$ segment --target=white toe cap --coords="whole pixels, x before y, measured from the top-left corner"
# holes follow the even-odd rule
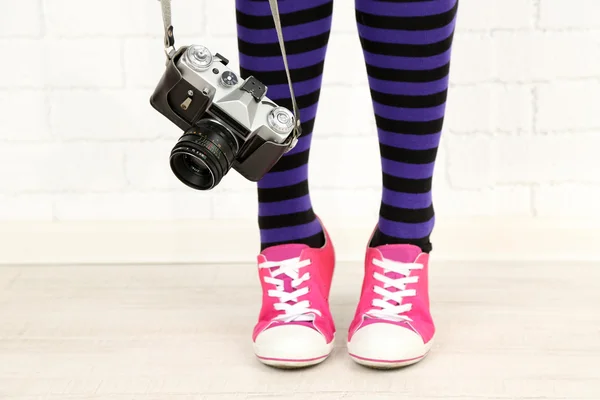
[[[395,364],[409,364],[424,357],[429,350],[431,343],[425,344],[420,336],[410,329],[389,323],[375,323],[360,328],[353,336],[348,344],[349,353],[356,359],[367,361]]]
[[[324,336],[314,329],[306,326],[298,325],[283,325],[274,327],[268,329],[259,334],[255,341],[254,346],[255,353],[259,358],[277,360],[302,361],[324,358],[330,353],[333,347],[333,343],[326,343]]]

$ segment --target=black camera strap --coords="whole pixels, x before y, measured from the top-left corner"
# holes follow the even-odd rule
[[[277,0],[269,0],[269,2],[282,55],[290,93],[294,116],[296,124],[294,139],[294,146],[301,133],[301,126],[298,106],[296,100],[293,88],[285,47],[281,23]],[[162,14],[164,29],[164,43],[166,56],[170,60],[175,52],[175,41],[172,23],[171,0],[159,0],[161,4]]]

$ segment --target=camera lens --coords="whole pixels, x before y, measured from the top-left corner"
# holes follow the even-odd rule
[[[234,135],[222,124],[214,120],[204,119],[197,123],[197,125],[184,133],[172,150],[170,158],[170,165],[173,172],[180,181],[190,187],[197,190],[209,190],[218,185],[231,168],[238,149],[237,142]]]

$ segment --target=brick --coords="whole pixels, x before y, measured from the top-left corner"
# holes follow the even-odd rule
[[[89,38],[87,39],[69,39],[49,40],[44,43],[46,85],[55,88],[109,88],[122,87],[124,83],[122,67],[122,45],[117,39],[105,39]]]
[[[339,33],[351,33],[355,34],[357,31],[357,25],[355,17],[355,8],[353,2],[333,1],[332,32]]]
[[[47,116],[49,107],[45,97],[45,93],[41,90],[10,90],[8,91],[0,91],[0,126],[1,136],[3,140],[42,140],[50,138],[50,131],[47,126],[48,122]]]
[[[467,133],[518,132],[531,132],[533,123],[533,103],[532,87],[522,85],[480,84],[472,86],[454,86],[450,88],[447,104],[445,126],[448,131]]]
[[[105,0],[101,2],[86,2],[71,0],[44,0],[44,6],[47,31],[51,36],[72,37],[107,36],[111,37],[128,36],[143,36],[150,35],[156,37],[160,45],[164,33],[160,2],[156,0]],[[177,34],[203,34],[204,16],[201,4],[196,0],[178,0],[172,4],[172,17],[177,40]],[[71,15],[91,15],[93,18],[72,18]]]
[[[52,221],[53,217],[52,195],[36,194],[38,195],[29,195],[7,196],[0,195],[0,220],[9,221]]]
[[[451,83],[456,84],[487,82],[493,80],[496,61],[491,37],[487,34],[479,33],[456,33],[453,44],[450,77]]]
[[[534,205],[538,216],[543,217],[573,218],[582,217],[587,218],[600,215],[600,185],[585,185],[574,183],[567,183],[565,184],[547,184],[541,185],[535,188],[534,197]]]
[[[368,86],[362,85],[360,86],[326,86],[322,88],[319,103],[319,108],[315,125],[315,136],[339,136],[341,140],[345,140],[346,137],[354,135],[368,135],[376,139],[376,128],[372,102]]]
[[[447,173],[449,178],[449,182],[455,189],[475,189],[489,187],[494,184],[493,177],[493,166],[491,158],[492,153],[493,141],[490,136],[474,135],[445,135],[444,142],[447,152]]]
[[[539,0],[539,26],[543,28],[552,29],[589,29],[600,28],[600,21],[597,16],[599,3],[595,0],[571,0],[567,2],[556,0]]]
[[[491,117],[494,107],[494,94],[493,85],[485,84],[487,85],[465,86],[455,86],[450,88],[447,101],[444,125],[446,131],[459,132],[490,132],[494,130],[493,120]]]
[[[237,33],[236,11],[235,2],[231,1],[207,1],[203,3],[205,8],[203,13],[205,16],[206,31],[209,36],[224,36],[230,38],[235,38]]]
[[[223,180],[221,184],[210,192],[197,193],[197,197],[208,198],[211,200],[213,213],[211,218],[222,220],[220,219],[231,220],[229,219],[250,221],[254,224],[257,224],[257,219],[258,201],[257,192],[254,184],[241,182],[238,179],[234,178],[235,172],[231,171]],[[233,182],[238,182],[237,189],[222,190],[226,186],[231,187]]]
[[[51,169],[47,166],[55,165],[52,163],[58,161],[52,152],[56,152],[56,148],[52,148],[45,145],[34,145],[27,143],[3,143],[0,147],[0,180],[2,184],[1,192],[7,194],[12,194],[27,190],[52,190],[54,182]]]
[[[40,49],[43,42],[32,39],[0,39],[0,54],[12,56],[0,64],[0,88],[23,88],[38,89],[43,87],[45,83],[44,76],[47,66],[47,61],[48,57],[47,53]],[[24,56],[26,61],[19,61],[19,56]],[[28,59],[27,55],[34,55]]]
[[[52,177],[55,181],[51,187],[54,191],[97,192],[120,190],[124,189],[126,183],[123,164],[124,156],[123,146],[119,144],[79,143],[63,143],[53,152],[53,156],[57,158],[52,167]]]
[[[42,12],[39,0],[20,0],[13,2],[4,2],[3,6],[5,7],[3,13],[10,14],[10,17],[2,18],[2,23],[0,23],[0,37],[39,37],[42,32]],[[8,9],[10,6],[10,12]]]
[[[497,32],[493,37],[495,68],[495,76],[497,80],[513,82],[552,81],[556,79],[571,78],[593,77],[598,75],[598,66],[600,62],[600,33],[582,32],[567,32],[549,33]],[[475,58],[471,54],[470,59]]]
[[[156,142],[127,144],[122,147],[126,155],[125,168],[127,178],[133,190],[179,189],[183,188],[183,184],[179,182],[170,169],[169,160],[170,153],[180,135],[174,135],[173,140],[163,140]]]
[[[564,134],[529,136],[500,136],[494,139],[492,159],[493,182],[504,184],[527,183],[593,182],[600,182],[600,175],[598,175],[597,150],[600,146],[600,137],[595,133],[573,133]]]
[[[50,93],[50,100],[52,107],[50,114],[51,129],[54,135],[62,139],[86,139],[102,141],[111,140],[134,139],[149,140],[169,135],[174,139],[181,130],[152,108],[149,102],[150,90],[110,90],[55,90]]]
[[[364,84],[368,82],[364,58],[359,39],[356,34],[348,33],[331,33],[324,69],[323,85],[336,84],[352,86],[359,84]]]
[[[493,112],[491,115],[493,122],[495,132],[526,133],[532,132],[534,121],[534,110],[533,87],[529,85],[503,85],[498,87],[494,86],[495,99]]]
[[[579,130],[598,130],[600,126],[600,113],[598,113],[598,105],[600,101],[600,83],[596,80],[586,80],[575,82],[564,82],[556,81],[549,84],[540,85],[537,89],[538,99],[537,106],[536,129],[541,132],[575,132]]]
[[[534,27],[536,9],[534,0],[460,0],[457,19],[457,31],[462,32],[477,30],[512,29],[526,29]]]
[[[154,16],[156,29],[150,30],[150,16],[140,10],[142,2],[138,0],[121,1],[117,0],[105,0],[101,2],[87,2],[71,0],[44,0],[44,8],[47,28],[47,32],[53,36],[75,37],[97,35],[115,36],[119,35],[146,34],[160,32],[161,21],[160,12],[160,5],[158,1],[147,1],[144,3],[153,4],[157,10]],[[87,15],[93,17],[81,18],[73,18],[72,15]]]
[[[55,196],[55,218],[59,220],[127,220],[132,221],[209,219],[211,215],[211,204],[208,196],[199,196],[191,190],[184,192],[146,192],[91,194],[63,194]]]
[[[320,189],[327,188],[377,188],[381,186],[381,172],[378,141],[375,135],[371,137],[365,137],[324,138],[314,137],[313,142],[309,170],[309,176],[312,187]]]
[[[126,39],[124,43],[124,64],[126,84],[128,87],[149,89],[148,95],[149,97],[161,78],[165,70],[165,56],[161,42],[155,39],[141,38],[135,38],[133,39]]]
[[[519,186],[511,187],[503,186],[472,190],[438,190],[438,186],[434,186],[433,192],[434,196],[433,202],[436,212],[438,221],[442,220],[447,217],[489,217],[490,215],[505,216],[531,216],[531,191],[529,187],[523,186]]]
[[[372,220],[374,225],[377,220],[381,198],[381,191],[377,189],[364,189],[356,190],[352,188],[341,188],[334,190],[322,189],[313,191],[311,195],[313,207],[318,214],[322,214],[328,218],[333,218],[338,220],[349,217],[364,220]],[[368,235],[369,231],[364,234]]]
[[[203,199],[210,199],[212,206],[212,218],[217,219],[226,219],[247,220],[256,223],[257,209],[258,205],[256,183],[249,181],[232,168],[223,178],[217,187],[209,191],[195,191],[195,195]],[[193,191],[193,189],[187,188],[183,190],[189,190]]]
[[[45,192],[52,193],[68,191],[79,192],[121,190],[125,188],[126,183],[123,165],[124,155],[122,146],[113,144],[61,143],[11,143],[0,146],[0,159],[4,165],[9,167],[0,168],[0,181],[3,182],[5,193],[34,192]]]
[[[568,134],[544,135],[535,136],[529,135],[516,135],[480,136],[476,135],[462,136],[446,135],[446,141],[448,146],[449,160],[448,173],[453,186],[460,189],[473,189],[491,187],[497,184],[524,184],[575,181],[580,182],[600,182],[600,177],[597,173],[596,149],[600,146],[600,137],[594,133],[572,133]]]

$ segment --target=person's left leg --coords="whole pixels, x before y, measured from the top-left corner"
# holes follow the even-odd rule
[[[365,275],[359,303],[348,336],[348,349],[354,360],[362,364],[379,367],[395,367],[411,364],[423,358],[431,347],[435,329],[429,308],[428,279],[428,259],[431,248],[430,237],[434,223],[434,215],[431,192],[433,172],[444,119],[452,45],[458,0],[399,0],[395,1],[355,0],[357,24],[366,64],[380,143],[383,189],[379,220],[370,240],[365,260]]]

